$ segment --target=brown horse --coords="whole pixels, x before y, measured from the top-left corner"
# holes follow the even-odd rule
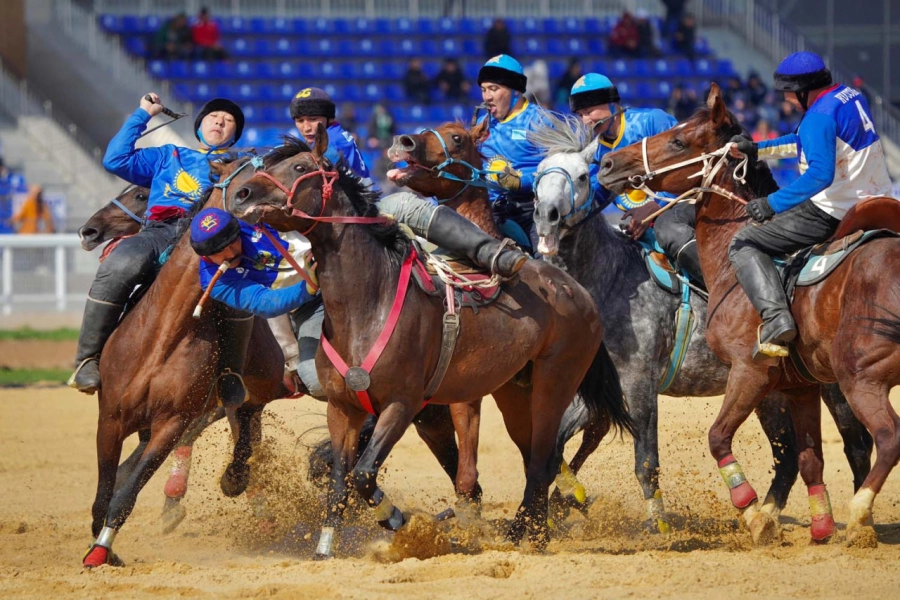
[[[735,233],[749,222],[741,202],[770,193],[778,188],[764,162],[747,169],[745,184],[738,181],[742,170],[724,149],[732,135],[741,134],[742,128],[726,108],[717,85],[713,84],[706,106],[685,123],[647,140],[646,146],[636,145],[607,155],[601,163],[600,182],[614,193],[641,184],[680,195],[698,187],[695,173],[701,170],[696,232],[702,267],[710,292],[707,331],[708,343],[720,360],[731,366],[723,407],[709,432],[709,448],[730,488],[732,503],[741,510],[756,542],[764,542],[777,534],[777,524],[757,508],[756,495],[731,453],[733,435],[764,396],[777,389],[789,397],[798,442],[800,474],[809,488],[812,517],[811,535],[814,540],[827,540],[835,531],[830,505],[824,488],[818,387],[801,378],[791,359],[770,359],[755,363],[750,357],[760,319],[741,288],[725,253]],[[792,309],[800,330],[795,350],[812,375],[821,382],[838,382],[855,414],[874,437],[878,456],[869,474],[851,502],[847,536],[851,544],[875,544],[872,509],[875,497],[900,456],[900,420],[889,402],[889,390],[900,383],[900,295],[895,266],[900,263],[900,239],[881,237],[856,250],[819,285],[796,288]],[[884,210],[882,223],[899,222],[900,204],[875,201]],[[840,227],[849,233],[854,228],[849,214]]]
[[[90,217],[78,231],[83,249],[90,251],[104,243],[135,234],[141,229],[141,218],[146,210],[149,196],[149,189],[140,186],[129,185],[112,200]],[[107,248],[104,253],[108,253],[112,248]]]
[[[328,396],[328,424],[335,456],[328,510],[315,557],[331,557],[335,530],[341,526],[348,495],[348,476],[384,528],[398,530],[406,519],[377,486],[377,471],[423,404],[425,386],[437,363],[442,339],[442,301],[405,287],[414,250],[397,225],[377,216],[373,195],[345,168],[339,174],[326,164],[327,133],[320,126],[313,151],[294,139],[295,155],[258,174],[228,197],[234,213],[244,218],[261,219],[282,230],[302,230],[311,242],[326,310],[322,342],[316,360],[319,377]],[[503,415],[507,429],[522,454],[526,470],[526,490],[508,535],[517,542],[529,531],[532,542],[541,547],[548,542],[547,492],[559,466],[555,444],[561,417],[579,386],[590,406],[618,427],[631,428],[626,411],[608,355],[600,345],[602,326],[591,297],[568,275],[541,261],[528,261],[492,306],[460,314],[461,330],[455,353],[441,385],[431,401],[434,405],[476,401],[492,393]],[[323,346],[328,339],[335,353],[350,365],[361,365],[378,337],[384,353],[371,369],[334,367]],[[355,461],[358,432],[366,417],[365,405],[379,416],[370,444]],[[396,327],[386,341],[380,334],[388,320]]]
[[[187,453],[177,457],[181,463],[180,471],[167,482],[167,508],[172,512],[185,489],[187,472],[185,462],[189,446],[219,414],[212,386],[218,349],[215,322],[227,316],[231,309],[213,302],[197,320],[190,315],[201,294],[198,273],[199,258],[190,247],[187,234],[182,236],[148,293],[122,321],[105,348],[100,364],[104,385],[100,393],[100,416],[97,440],[100,475],[94,509],[93,531],[95,538],[105,524],[115,532],[121,527],[133,507],[137,494],[180,439]],[[254,352],[249,353],[244,373],[251,400],[236,412],[237,435],[233,459],[221,480],[222,491],[230,497],[241,494],[248,484],[252,442],[259,437],[259,414],[264,404],[289,395],[282,382],[282,354],[265,320],[255,319],[251,342]],[[417,430],[451,479],[455,479],[458,456],[448,408],[434,406],[416,418]],[[121,564],[111,551],[113,533],[109,532],[94,544],[84,560],[85,567],[109,562]],[[105,207],[88,221],[97,238],[107,239],[105,223],[118,223],[120,207]],[[123,440],[137,430],[142,441],[133,454],[117,469]],[[247,160],[220,166],[216,162],[214,169],[225,179]],[[221,205],[220,191],[210,190],[207,205]],[[117,235],[135,233],[140,225],[136,222],[118,229]],[[237,186],[253,172],[248,170],[233,177]],[[182,488],[175,499],[169,493],[169,485]],[[137,339],[145,352],[134,352]],[[129,211],[141,208],[128,202]]]

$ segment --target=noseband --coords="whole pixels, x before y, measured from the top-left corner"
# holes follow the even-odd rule
[[[422,130],[422,134],[431,133],[436,137],[441,146],[444,153],[445,160],[438,165],[426,169],[435,177],[463,184],[460,190],[450,198],[439,200],[438,204],[442,204],[451,201],[459,196],[469,187],[476,187],[490,189],[498,191],[504,189],[498,184],[486,179],[487,175],[494,174],[494,171],[480,169],[463,160],[452,157],[448,147],[442,136],[435,129],[427,128]],[[461,165],[470,171],[469,179],[462,179],[444,170],[455,164]]]
[[[535,191],[535,203],[539,201],[537,194],[538,185],[541,179],[548,174],[555,173],[562,175],[569,184],[569,198],[571,207],[571,211],[564,217],[564,226],[571,228],[585,220],[590,214],[595,205],[593,201],[586,201],[580,206],[576,206],[575,185],[570,173],[564,168],[558,166],[554,166],[546,169],[536,175],[533,188]],[[589,193],[592,193],[589,187]]]

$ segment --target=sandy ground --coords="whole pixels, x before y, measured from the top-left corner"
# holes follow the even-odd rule
[[[0,369],[72,369],[77,343],[73,341],[25,340],[0,340]]]
[[[65,388],[0,390],[0,597],[155,598],[165,597],[400,598],[711,597],[896,598],[900,585],[900,477],[895,473],[876,503],[878,549],[849,549],[839,539],[827,546],[809,546],[807,494],[799,481],[782,518],[783,542],[770,547],[752,548],[748,534],[737,527],[724,487],[706,450],[706,430],[718,408],[719,400],[661,398],[662,486],[675,530],[669,537],[641,534],[643,505],[633,472],[631,440],[606,441],[581,472],[594,503],[587,517],[572,516],[544,554],[506,547],[493,536],[486,520],[466,519],[466,527],[446,533],[421,516],[405,538],[390,541],[363,511],[348,524],[344,556],[326,563],[309,561],[319,522],[321,498],[304,477],[308,445],[324,432],[307,430],[323,423],[324,405],[305,400],[275,402],[264,421],[269,460],[256,465],[270,499],[269,511],[279,517],[276,529],[263,536],[245,497],[226,499],[216,485],[230,446],[224,425],[214,426],[196,445],[185,521],[173,534],[161,535],[156,521],[163,501],[164,472],[150,481],[114,546],[128,566],[83,571],[80,561],[90,539],[90,511],[96,479],[94,442],[96,402]],[[398,445],[383,471],[382,486],[404,509],[434,514],[453,503],[452,487],[420,440],[411,432]],[[494,405],[487,401],[478,464],[485,493],[483,516],[489,520],[509,518],[519,502],[524,480],[519,454],[506,436]],[[826,476],[842,538],[852,484],[837,432],[830,421],[825,423]],[[735,452],[761,494],[769,482],[772,459],[755,417],[738,435]],[[424,555],[453,552],[428,559],[384,560],[409,555]],[[447,541],[452,534],[463,540],[455,551]]]

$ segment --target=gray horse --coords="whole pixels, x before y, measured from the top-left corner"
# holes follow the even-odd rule
[[[635,472],[648,504],[648,529],[667,531],[659,485],[658,414],[658,387],[668,367],[675,340],[675,316],[682,299],[660,288],[649,276],[639,246],[608,223],[599,212],[604,207],[585,205],[592,199],[589,166],[597,148],[598,140],[591,141],[590,131],[575,117],[549,115],[547,125],[529,133],[529,139],[548,154],[538,167],[534,216],[540,241],[539,251],[561,265],[593,295],[606,325],[605,342],[620,375],[621,383],[635,427]],[[699,293],[692,293],[690,303],[695,318],[681,369],[664,393],[674,397],[695,397],[723,395],[730,367],[718,361],[706,343],[705,334],[707,303]],[[777,518],[798,475],[797,443],[784,396],[772,392],[756,410],[775,457],[775,475],[761,509]],[[858,490],[870,468],[872,439],[850,410],[837,385],[823,385],[822,395],[844,439],[844,448],[854,476],[854,488]],[[593,423],[576,398],[561,426],[560,440],[567,440],[580,429],[585,431],[584,442],[570,465],[575,473],[599,442],[604,432],[601,424]]]

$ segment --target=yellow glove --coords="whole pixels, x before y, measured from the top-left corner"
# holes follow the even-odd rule
[[[497,182],[504,188],[511,191],[518,191],[521,187],[521,177],[519,173],[509,165],[507,164],[502,172],[497,175]]]

